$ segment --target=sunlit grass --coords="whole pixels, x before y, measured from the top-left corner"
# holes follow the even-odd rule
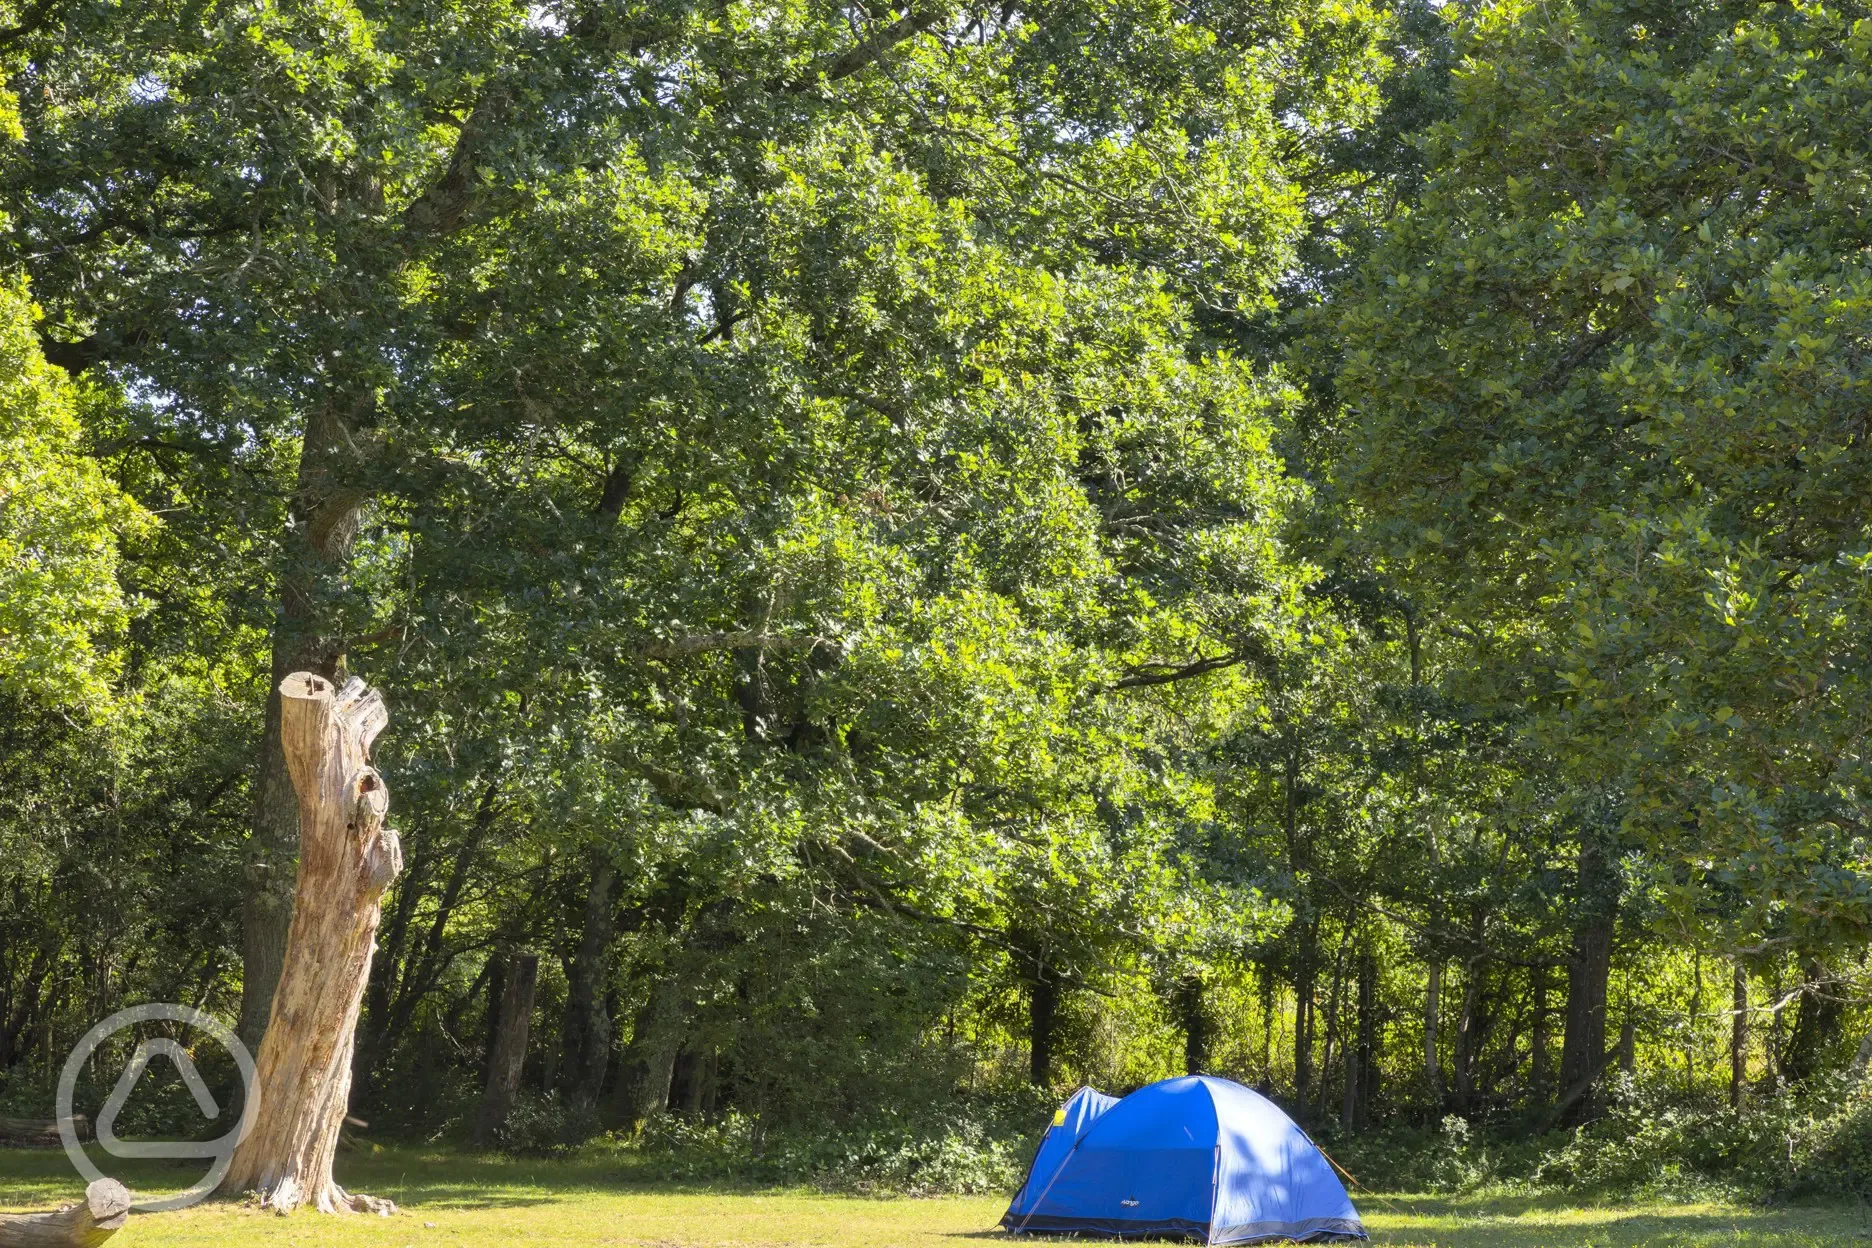
[[[1005,1205],[1003,1198],[879,1199],[664,1183],[643,1160],[593,1157],[567,1161],[517,1161],[408,1149],[345,1155],[339,1176],[347,1186],[396,1199],[405,1211],[393,1218],[296,1216],[282,1219],[234,1204],[212,1203],[179,1212],[133,1217],[113,1248],[297,1244],[368,1245],[389,1248],[518,1248],[522,1245],[619,1245],[646,1248],[957,1248],[1004,1238],[994,1227]],[[1754,1245],[1790,1248],[1872,1240],[1872,1209],[1844,1204],[1761,1209],[1727,1204],[1584,1203],[1553,1197],[1448,1198],[1366,1194],[1360,1208],[1378,1244],[1455,1248],[1620,1248],[1627,1245]],[[11,1208],[46,1208],[76,1198],[83,1184],[57,1151],[0,1151],[0,1201]],[[143,1192],[180,1188],[193,1181],[204,1163],[122,1163],[100,1158],[101,1166]]]

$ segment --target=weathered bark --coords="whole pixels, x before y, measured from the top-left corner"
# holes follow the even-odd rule
[[[227,1192],[257,1191],[264,1206],[283,1213],[308,1204],[322,1212],[358,1209],[387,1211],[387,1202],[346,1194],[332,1178],[332,1164],[349,1097],[356,1026],[373,954],[382,892],[402,866],[398,837],[382,824],[389,800],[383,779],[368,763],[370,745],[389,718],[379,695],[354,678],[340,690],[313,672],[297,672],[281,683],[281,746],[299,798],[301,841],[297,885],[283,968],[258,1056],[255,1085],[261,1103],[251,1132],[235,1151],[221,1189]]]
[[[1204,984],[1199,976],[1191,975],[1183,978],[1176,987],[1175,1008],[1185,1036],[1185,1073],[1192,1075],[1206,1073],[1209,1065],[1209,1036],[1210,1028]]]
[[[673,976],[655,982],[642,1008],[638,1011],[617,1087],[618,1116],[627,1129],[636,1129],[643,1121],[667,1109],[676,1058],[682,1044],[681,987]]]
[[[309,417],[302,442],[295,490],[289,505],[291,519],[283,536],[287,559],[280,578],[280,614],[271,639],[271,685],[258,752],[250,832],[243,863],[243,974],[239,1034],[250,1048],[258,1048],[271,1015],[271,1003],[285,964],[296,888],[295,864],[300,852],[300,801],[283,744],[281,685],[293,673],[308,671],[335,683],[343,647],[318,618],[319,582],[341,568],[347,559],[360,524],[365,495],[340,483],[342,463],[355,454],[360,441],[337,410],[347,402],[334,394]],[[372,399],[352,405],[361,411]]]
[[[1577,908],[1568,969],[1568,992],[1562,1048],[1561,1083],[1569,1093],[1584,1080],[1587,1090],[1573,1097],[1568,1106],[1572,1121],[1591,1119],[1596,1108],[1591,1086],[1605,1066],[1607,993],[1616,914],[1616,886],[1603,846],[1590,837],[1583,841],[1578,855]]]
[[[492,1144],[515,1103],[524,1067],[536,991],[539,959],[535,953],[516,954],[506,965],[497,1023],[489,1055],[486,1085],[472,1133],[472,1142],[483,1147]]]
[[[0,1215],[0,1248],[87,1248],[107,1240],[125,1225],[132,1199],[124,1185],[116,1180],[106,1178],[94,1181],[86,1187],[85,1200],[49,1213]]]
[[[614,933],[613,912],[617,878],[616,868],[604,852],[593,853],[579,945],[568,967],[568,991],[562,1030],[566,1054],[559,1082],[570,1104],[589,1107],[598,1104],[609,1065],[612,1042],[612,1021],[607,1005],[611,945]]]
[[[1730,1041],[1730,1105],[1739,1108],[1744,1098],[1746,1088],[1749,1035],[1749,1004],[1748,973],[1739,960],[1733,968],[1732,999],[1732,1023]]]

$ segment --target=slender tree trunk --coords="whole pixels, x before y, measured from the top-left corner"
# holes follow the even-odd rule
[[[1358,1129],[1368,1126],[1371,1106],[1376,1092],[1379,1065],[1377,1003],[1377,963],[1371,950],[1368,946],[1361,956],[1358,992],[1358,1012],[1357,1097],[1350,1127]]]
[[[495,1051],[499,1043],[502,1018],[502,1005],[507,981],[508,961],[500,957],[489,957],[486,968],[485,989],[486,993],[482,1071],[483,1086],[493,1068]]]
[[[1423,1058],[1425,1078],[1433,1102],[1440,1105],[1444,1100],[1444,1089],[1441,1066],[1439,1038],[1443,965],[1439,959],[1428,966],[1423,1017]]]
[[[607,854],[593,852],[579,945],[568,969],[568,991],[563,1028],[565,1055],[560,1081],[570,1103],[586,1107],[597,1105],[608,1069],[612,1043],[612,1021],[607,1005],[617,872]]]
[[[1548,975],[1546,966],[1535,966],[1530,973],[1532,978],[1533,1016],[1531,1021],[1530,1060],[1530,1086],[1535,1100],[1544,1100],[1547,1094],[1550,1076],[1548,1068],[1550,1037],[1550,1010],[1548,998]]]
[[[1179,982],[1176,992],[1176,1009],[1185,1037],[1185,1073],[1193,1075],[1206,1073],[1209,1065],[1209,1025],[1205,988],[1200,976],[1188,975]]]
[[[487,1081],[472,1132],[472,1142],[481,1148],[492,1144],[512,1109],[519,1091],[527,1051],[538,976],[538,954],[520,953],[511,958],[506,966],[495,1035],[488,1059]]]
[[[1341,1128],[1349,1133],[1360,1125],[1362,1082],[1370,1058],[1371,1036],[1371,954],[1367,948],[1360,951],[1356,972],[1354,1035],[1346,1040],[1344,1056],[1344,1086],[1342,1091]]]
[[[1462,1000],[1457,1025],[1453,1058],[1454,1070],[1454,1105],[1459,1113],[1465,1113],[1471,1108],[1474,1094],[1474,1075],[1479,1044],[1477,1016],[1482,985],[1477,960],[1471,959],[1465,966]]]
[[[1606,1047],[1606,1009],[1616,904],[1603,848],[1589,838],[1580,849],[1578,872],[1580,911],[1574,927],[1568,973],[1568,992],[1562,1048],[1561,1083],[1569,1092],[1584,1081],[1589,1089],[1573,1099],[1567,1114],[1574,1121],[1590,1119],[1596,1111],[1590,1085],[1604,1067]]]
[[[1059,984],[1051,967],[1043,958],[1036,960],[1029,992],[1030,1081],[1038,1087],[1051,1086],[1053,1070],[1053,1042],[1059,996]]]
[[[362,517],[365,494],[340,484],[342,461],[355,452],[356,440],[336,409],[345,402],[334,394],[309,417],[302,442],[297,480],[283,541],[287,563],[280,576],[280,613],[271,638],[271,681],[257,761],[249,837],[243,858],[243,971],[239,1034],[251,1049],[260,1045],[287,953],[300,849],[300,806],[288,761],[282,748],[281,684],[293,673],[306,671],[335,683],[342,660],[342,640],[328,633],[329,621],[318,618],[319,584],[339,571],[347,561]],[[358,414],[369,404],[356,404]]]
[[[357,679],[338,690],[317,674],[300,672],[282,682],[281,744],[300,799],[301,849],[296,896],[283,969],[258,1057],[255,1085],[260,1102],[252,1131],[235,1151],[221,1189],[230,1192],[258,1191],[265,1206],[284,1212],[307,1203],[323,1212],[385,1207],[385,1202],[347,1195],[332,1179],[332,1161],[349,1096],[356,1025],[373,953],[382,892],[402,866],[397,837],[382,824],[389,800],[382,777],[368,765],[369,746],[389,718],[380,698]]]
[[[1306,940],[1296,960],[1295,981],[1294,1052],[1295,1099],[1302,1104],[1306,1102],[1312,1089],[1314,1024],[1313,1001],[1316,977],[1310,940]],[[1309,933],[1303,925],[1303,938]]]

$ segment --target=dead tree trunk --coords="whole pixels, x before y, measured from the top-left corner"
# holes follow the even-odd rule
[[[487,1080],[472,1135],[472,1142],[481,1148],[492,1144],[514,1105],[521,1082],[536,991],[539,957],[534,953],[516,954],[507,964],[489,1058]]]
[[[341,661],[342,643],[328,634],[317,605],[323,583],[346,564],[361,520],[366,494],[341,483],[349,461],[367,441],[356,429],[375,397],[333,393],[310,410],[301,447],[296,486],[289,505],[291,521],[282,535],[290,558],[280,580],[279,616],[271,641],[271,683],[276,691],[292,673],[309,671],[332,680]],[[281,697],[270,692],[260,744],[250,830],[243,863],[243,975],[239,1035],[250,1048],[258,1048],[271,1013],[272,1000],[287,957],[302,832],[297,782],[284,750]]]
[[[338,691],[323,677],[299,671],[280,683],[281,742],[298,797],[301,838],[297,886],[284,963],[257,1061],[256,1092],[261,1101],[253,1129],[236,1150],[221,1188],[226,1192],[258,1191],[264,1206],[285,1213],[307,1203],[322,1212],[357,1210],[387,1211],[387,1202],[345,1193],[332,1178],[332,1162],[349,1097],[355,1029],[372,959],[382,892],[402,866],[398,837],[382,825],[389,799],[383,779],[368,763],[369,746],[389,718],[381,698],[355,678]]]
[[[0,1215],[0,1248],[85,1248],[102,1243],[124,1226],[131,1206],[131,1197],[124,1185],[116,1180],[106,1178],[94,1181],[86,1187],[85,1200],[49,1213]]]

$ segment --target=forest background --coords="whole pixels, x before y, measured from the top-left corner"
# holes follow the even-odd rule
[[[0,321],[0,1107],[43,1116],[68,1046],[123,1004],[180,1001],[263,1031],[291,907],[298,817],[279,753],[277,680],[295,669],[364,675],[392,707],[378,750],[407,862],[387,899],[352,1072],[357,1139],[455,1139],[533,1153],[605,1140],[658,1153],[669,1173],[734,1172],[931,1191],[1005,1185],[1061,1092],[1214,1071],[1263,1088],[1370,1181],[1871,1190],[1867,726],[1872,725],[1872,19],[1851,4],[1285,0],[562,0],[29,1],[5,20]],[[194,1113],[177,1087],[139,1109],[150,1130]],[[488,1060],[503,1035],[526,1055],[513,1085]]]

